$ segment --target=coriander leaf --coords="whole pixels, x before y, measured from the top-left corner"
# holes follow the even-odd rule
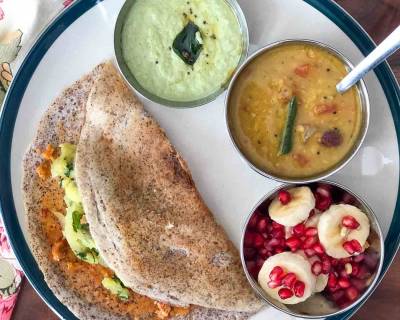
[[[73,211],[72,216],[73,221],[72,223],[73,229],[76,233],[80,228],[81,230],[81,222],[80,222],[83,215],[84,214],[78,211]]]
[[[176,37],[173,43],[173,49],[176,54],[187,64],[193,66],[199,56],[203,46],[199,41],[198,37],[196,35],[199,31],[199,27],[191,21],[190,20],[186,26],[183,29]]]

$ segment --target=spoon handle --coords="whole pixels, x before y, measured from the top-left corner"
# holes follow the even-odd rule
[[[361,79],[368,72],[374,68],[397,50],[400,48],[400,25],[378,46],[364,59],[344,78],[337,84],[336,88],[339,93],[343,93],[346,91]]]

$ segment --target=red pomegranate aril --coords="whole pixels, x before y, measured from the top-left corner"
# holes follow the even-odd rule
[[[329,273],[328,280],[328,286],[331,288],[335,288],[337,285],[337,280],[336,276],[332,273]]]
[[[295,282],[293,289],[294,293],[296,297],[302,297],[304,296],[305,288],[305,283],[299,280]]]
[[[376,267],[378,264],[379,258],[378,253],[374,252],[369,252],[363,256],[365,257],[364,261],[365,265],[372,271],[375,271]]]
[[[275,254],[277,254],[281,253],[285,251],[285,249],[281,247],[278,247],[274,249]]]
[[[350,194],[346,192],[345,192],[342,197],[342,203],[346,204],[350,204],[351,205],[356,203],[356,201],[355,197],[354,197]]]
[[[337,283],[338,283],[338,284],[340,287],[345,289],[351,286],[351,285],[350,281],[346,278],[340,278]]]
[[[272,249],[280,244],[280,240],[275,238],[272,239],[264,242],[264,245],[267,249],[272,250]]]
[[[254,235],[256,235],[252,232],[248,231],[246,231],[244,238],[244,247],[252,247],[254,242]]]
[[[343,258],[339,260],[339,263],[343,265],[345,265],[347,263],[351,263],[352,261],[352,257],[345,257],[347,258]]]
[[[341,288],[337,283],[335,286],[331,287],[327,286],[327,290],[332,293],[334,293],[338,291],[339,290],[341,290]]]
[[[312,268],[311,269],[313,274],[317,276],[321,274],[322,270],[322,263],[320,261],[316,261],[312,264]]]
[[[270,251],[265,248],[261,248],[258,252],[259,256],[264,259],[266,260],[268,258],[272,255],[271,251]]]
[[[331,197],[331,193],[332,187],[329,185],[323,184],[319,184],[316,190],[316,194],[317,193],[324,197]]]
[[[332,300],[336,302],[340,300],[340,299],[344,297],[345,293],[345,291],[343,290],[338,290],[335,292],[331,293],[330,297],[331,297]]]
[[[323,246],[321,245],[323,244],[318,243],[313,246],[313,250],[318,254],[321,255],[325,253],[325,250]]]
[[[306,249],[305,248],[304,253],[305,253],[307,257],[311,257],[315,255],[316,255],[316,251],[314,249],[310,248]]]
[[[353,257],[353,261],[358,263],[363,261],[365,257],[365,256],[364,254],[360,254],[358,255]]]
[[[339,273],[340,277],[346,279],[350,278],[349,277],[349,275],[345,269],[342,269]]]
[[[325,257],[322,258],[322,273],[326,274],[330,273],[332,266],[331,268],[331,263],[329,258],[325,256]]]
[[[285,300],[291,298],[293,295],[293,291],[287,288],[281,288],[278,292],[279,297],[283,300]]]
[[[341,309],[343,309],[350,305],[351,303],[352,302],[348,300],[346,296],[344,296],[336,302],[337,306]]]
[[[279,239],[284,238],[285,234],[284,230],[279,229],[275,229],[271,232],[271,236],[276,239]]]
[[[355,276],[356,278],[364,280],[370,278],[371,276],[371,274],[368,269],[365,265],[361,265],[358,272]]]
[[[280,190],[282,191],[279,191],[278,195],[279,201],[280,201],[282,205],[284,205],[288,204],[291,200],[291,195],[288,191],[284,190]]]
[[[302,236],[304,233],[305,229],[305,225],[302,223],[299,224],[294,227],[293,226],[292,233],[297,236]]]
[[[259,217],[260,217],[257,211],[255,211],[249,220],[248,225],[248,227],[252,229],[256,228],[258,221]]]
[[[304,233],[306,237],[312,237],[317,235],[318,233],[318,232],[317,228],[313,227],[308,227],[310,228],[305,229],[305,233]]]
[[[345,227],[349,229],[357,229],[360,225],[358,221],[352,216],[345,216],[342,220],[342,225]]]
[[[263,236],[260,234],[256,233],[255,235],[254,233],[254,239],[253,241],[254,247],[259,248],[263,247],[264,245],[264,241],[265,241]]]
[[[351,275],[353,276],[357,276],[359,272],[360,268],[359,264],[358,264],[354,262],[352,264],[351,262],[352,270]]]
[[[306,237],[303,243],[303,248],[305,249],[312,248],[318,241],[317,237],[311,236],[313,237]]]
[[[256,267],[260,270],[262,267],[266,259],[264,259],[260,257],[258,257],[256,261]]]
[[[350,286],[352,287],[347,288],[345,292],[347,297],[350,301],[353,301],[357,299],[359,295],[359,294],[358,290],[354,287]]]
[[[269,288],[274,289],[280,286],[281,286],[281,281],[274,281],[272,280],[267,283],[267,284]]]
[[[315,208],[321,211],[323,211],[327,210],[330,206],[332,202],[332,201],[331,197],[324,197],[317,193],[315,194],[316,202]]]
[[[291,273],[287,273],[282,279],[282,285],[288,288],[290,288],[292,289],[297,279],[296,275],[294,273],[290,272]]]
[[[275,266],[271,271],[269,275],[269,277],[271,280],[276,281],[280,279],[284,276],[284,272],[283,268],[279,266]]]
[[[286,240],[286,245],[290,248],[292,252],[297,251],[300,247],[302,243],[301,240],[296,237],[293,236]]]
[[[360,292],[362,292],[367,286],[367,284],[365,280],[358,279],[352,278],[354,279],[350,279],[351,284]]]
[[[343,247],[348,253],[352,255],[356,253],[361,253],[363,249],[361,245],[358,240],[354,239],[352,240],[350,240],[343,243]]]
[[[284,226],[274,221],[272,221],[272,225],[273,229],[279,229],[284,230]]]
[[[361,253],[363,250],[363,248],[359,241],[355,239],[354,239],[350,241],[352,242],[351,243],[356,253]]]
[[[332,267],[337,267],[339,265],[340,261],[337,259],[333,258],[332,257],[331,262]]]
[[[250,260],[254,258],[255,257],[257,253],[256,249],[252,248],[244,248],[243,250],[244,256],[246,260]]]
[[[267,217],[263,217],[259,219],[257,225],[257,230],[261,233],[263,233],[267,231],[268,222],[268,218]]]

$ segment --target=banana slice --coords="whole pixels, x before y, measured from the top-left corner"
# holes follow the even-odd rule
[[[316,276],[313,274],[316,278],[316,283],[314,291],[315,293],[322,292],[325,288],[327,286],[328,280],[328,275],[324,274],[321,273],[320,275]],[[312,266],[314,262],[319,261],[321,260],[319,258],[315,256],[309,257],[308,258],[303,250],[300,250],[295,253],[302,255],[301,256],[304,258],[309,261],[310,265]],[[310,225],[310,227],[313,227],[315,225]],[[322,214],[318,214],[319,216]]]
[[[309,216],[310,212],[315,206],[315,199],[313,194],[309,187],[298,187],[286,190],[291,194],[291,200],[288,204],[283,205],[277,197],[272,201],[269,207],[269,214],[272,220],[276,221],[276,222],[288,227],[292,227],[306,220]]]
[[[311,296],[314,291],[316,283],[316,278],[311,271],[311,266],[307,259],[303,258],[300,254],[288,252],[284,252],[270,257],[264,263],[258,275],[258,282],[265,292],[274,299],[285,304],[296,304],[304,301]],[[287,299],[281,299],[278,293],[282,286],[275,288],[270,288],[267,283],[271,281],[269,276],[272,270],[275,266],[279,266],[287,273],[291,272],[295,274],[298,280],[304,282],[305,286],[304,295],[300,297],[293,296]]]
[[[321,215],[318,225],[318,235],[321,243],[324,247],[328,255],[338,259],[352,256],[343,247],[343,243],[355,239],[364,247],[370,231],[370,223],[367,215],[355,206],[344,204],[339,204],[337,205],[333,205]],[[351,216],[356,219],[359,224],[358,229],[349,229],[342,226],[342,219],[346,216]]]

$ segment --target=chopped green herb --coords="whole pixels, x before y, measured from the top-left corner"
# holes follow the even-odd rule
[[[70,177],[70,175],[73,169],[73,163],[68,163],[67,162],[66,167],[64,171],[64,174],[66,177]]]
[[[83,217],[83,213],[78,211],[73,211],[72,215],[73,223],[73,230],[76,232],[80,229],[82,228],[81,221],[82,215]]]
[[[176,37],[173,43],[173,47],[174,51],[186,64],[190,65],[194,65],[199,56],[203,46],[199,41],[197,34],[199,31],[199,27],[195,24],[193,22],[189,21],[187,25],[183,29]]]
[[[284,155],[289,153],[292,149],[294,124],[297,112],[297,100],[295,96],[294,96],[289,103],[288,107],[287,116],[280,146],[279,155]]]

